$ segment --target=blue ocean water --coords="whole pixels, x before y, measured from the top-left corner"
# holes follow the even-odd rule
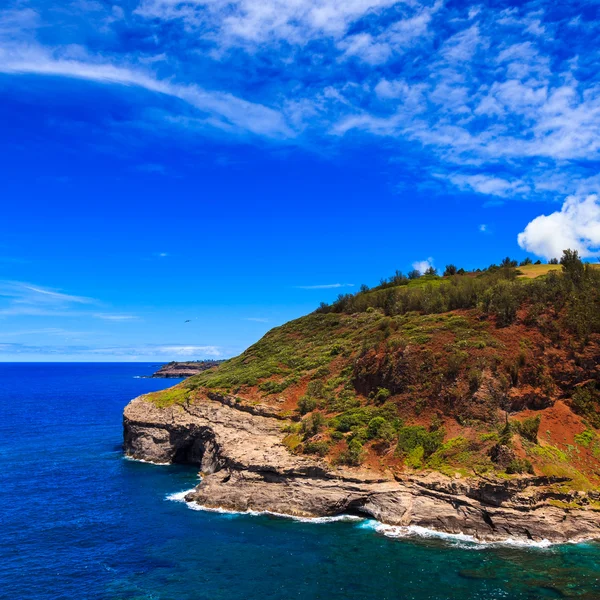
[[[600,544],[554,546],[546,549],[480,546],[437,539],[413,538],[395,539],[376,533],[369,522],[306,523],[266,516],[226,515],[193,510],[167,497],[197,484],[195,468],[150,465],[124,459],[121,450],[123,406],[134,396],[174,384],[172,380],[139,379],[156,369],[152,364],[0,364],[0,597],[14,599],[103,599],[218,600],[359,599],[446,600],[487,599],[600,598]]]

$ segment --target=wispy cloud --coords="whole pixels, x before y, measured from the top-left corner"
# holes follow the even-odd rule
[[[5,317],[29,316],[44,317],[88,317],[112,321],[124,321],[133,320],[138,317],[132,315],[98,311],[102,304],[99,300],[84,296],[69,294],[59,290],[26,282],[7,280],[0,280],[0,316]]]
[[[246,317],[244,320],[248,321],[261,323],[265,323],[269,322],[269,319],[265,318],[255,317]]]
[[[25,282],[5,280],[0,282],[0,297],[11,298],[17,303],[22,304],[92,304],[96,302],[93,298],[86,297],[67,294],[54,289],[44,287]]]
[[[81,49],[73,57],[60,48],[49,48],[13,44],[9,49],[0,49],[0,73],[15,74],[34,74],[42,76],[57,76],[92,81],[102,84],[128,87],[135,86],[157,94],[173,97],[186,103],[199,111],[197,118],[204,118],[208,124],[232,132],[245,132],[272,137],[292,137],[293,133],[279,112],[266,106],[241,99],[228,92],[208,91],[195,84],[178,84],[166,79],[160,79],[154,74],[139,67],[119,66],[104,62],[102,57],[93,56]]]
[[[342,146],[357,135],[388,138],[388,150],[398,156],[419,155],[421,179],[434,179],[453,190],[504,199],[554,198],[574,194],[583,197],[598,191],[597,161],[600,150],[600,79],[598,69],[597,23],[575,3],[562,6],[560,13],[535,0],[510,7],[488,1],[472,6],[435,0],[400,2],[393,0],[188,0],[144,0],[119,6],[80,2],[69,11],[35,11],[18,3],[0,18],[0,72],[14,76],[23,74],[84,80],[115,89],[154,110],[143,111],[139,119],[161,119],[170,126],[209,129],[228,138],[249,134],[275,142],[281,140],[319,149],[324,141]],[[89,36],[69,19],[80,25],[86,15],[94,25],[94,48],[88,47]],[[127,30],[130,44],[113,44]],[[142,101],[131,89],[147,91]]]
[[[93,313],[93,317],[104,320],[120,322],[122,321],[126,321],[139,320],[139,316],[123,314],[101,313]]]
[[[298,289],[310,290],[327,289],[331,289],[349,287],[354,287],[354,284],[348,283],[333,283],[331,284],[326,284],[306,285],[302,285],[294,286]]]
[[[82,345],[40,345],[15,343],[11,342],[7,343],[0,342],[0,354],[15,355],[40,355],[57,356],[74,355],[92,360],[98,356],[111,357],[132,360],[143,358],[166,360],[173,358],[200,359],[210,357],[214,358],[222,356],[222,352],[219,347],[210,345],[205,346],[199,345],[151,345],[129,346],[105,346],[93,347]]]

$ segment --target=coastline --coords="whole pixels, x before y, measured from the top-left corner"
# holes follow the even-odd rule
[[[124,409],[124,452],[132,458],[152,463],[184,463],[197,465],[202,473],[201,483],[185,495],[186,504],[217,512],[271,514],[291,518],[313,520],[348,515],[377,521],[380,531],[394,537],[417,531],[429,531],[439,535],[465,536],[480,543],[516,542],[541,544],[579,542],[600,538],[600,515],[592,508],[581,507],[565,509],[552,504],[556,493],[548,494],[546,488],[553,481],[539,477],[522,477],[510,480],[454,479],[437,473],[415,474],[399,479],[388,473],[375,473],[366,469],[333,467],[322,460],[292,455],[281,443],[282,420],[241,410],[218,400],[213,396],[196,403],[159,408],[141,397],[134,400]]]
[[[378,534],[397,539],[437,539],[451,543],[461,544],[473,548],[505,546],[532,549],[545,549],[568,544],[582,544],[594,542],[594,538],[581,538],[559,542],[555,542],[545,539],[538,541],[508,538],[500,538],[496,540],[482,540],[463,533],[452,533],[414,525],[408,526],[395,526],[386,524],[371,518],[344,514],[328,517],[299,517],[294,515],[266,510],[260,511],[251,510],[241,511],[204,506],[192,501],[187,501],[185,497],[196,489],[191,489],[168,494],[164,500],[183,503],[189,510],[234,516],[270,517],[308,524],[325,524],[337,522],[354,523],[362,529],[371,530]]]

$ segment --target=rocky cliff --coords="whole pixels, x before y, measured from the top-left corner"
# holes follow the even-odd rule
[[[369,516],[387,524],[405,526],[416,525],[446,532],[470,534],[482,540],[513,539],[563,541],[600,537],[600,516],[597,509],[597,493],[561,491],[559,478],[539,476],[520,476],[511,478],[448,476],[433,472],[403,473],[362,468],[336,467],[322,459],[292,454],[282,442],[285,419],[266,406],[238,406],[235,399],[216,394],[197,400],[160,407],[143,396],[132,401],[124,410],[124,450],[129,457],[157,463],[186,463],[198,465],[202,473],[201,483],[186,497],[186,501],[237,511],[269,511],[297,516],[316,517],[348,513]]]

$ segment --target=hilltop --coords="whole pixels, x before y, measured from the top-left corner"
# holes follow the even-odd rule
[[[466,482],[479,503],[484,495],[481,486],[493,482],[511,502],[524,503],[516,496],[532,485],[537,489],[530,502],[561,510],[596,509],[600,479],[600,271],[581,262],[576,253],[566,252],[560,265],[518,265],[509,260],[481,271],[465,272],[450,266],[445,276],[398,273],[371,290],[364,285],[357,294],[342,295],[331,305],[322,304],[314,313],[275,328],[245,352],[166,391],[149,394],[142,401],[159,421],[159,413],[183,410],[189,414],[215,403],[229,411],[269,420],[269,443],[263,446],[263,464],[278,447],[273,470],[283,473],[278,464],[293,462],[293,470],[314,468],[346,481],[421,481],[433,477],[438,489],[445,489],[444,477]],[[164,458],[202,463],[207,449],[187,436],[185,445]],[[129,452],[138,455],[151,448],[129,430]],[[223,469],[233,456],[210,461],[209,472]],[[210,503],[208,478],[200,499]],[[260,450],[260,438],[256,437],[245,446]],[[383,512],[391,523],[394,513]]]

